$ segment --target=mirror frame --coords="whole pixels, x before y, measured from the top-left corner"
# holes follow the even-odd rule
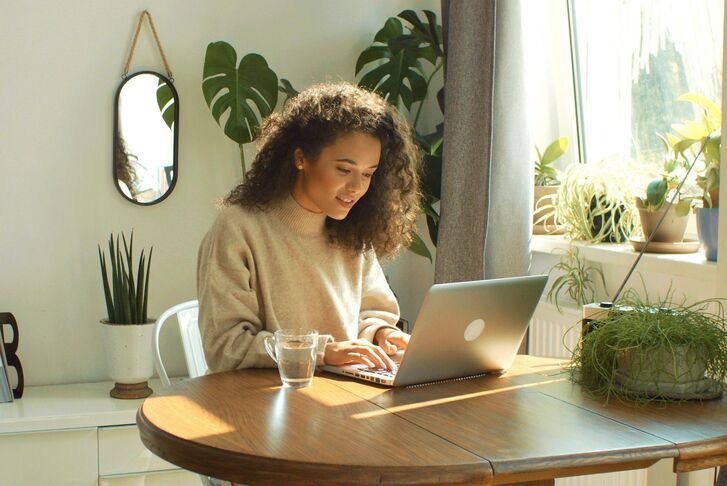
[[[116,91],[114,99],[113,143],[112,146],[112,177],[114,186],[124,199],[138,205],[144,206],[148,206],[160,203],[164,200],[171,194],[175,187],[179,176],[178,167],[179,117],[179,97],[171,79],[157,72],[149,70],[144,70],[125,76]],[[143,74],[152,74],[163,80],[170,88],[172,92],[175,105],[173,129],[173,166],[174,176],[167,191],[160,197],[154,201],[150,202],[140,202],[126,196],[121,189],[118,183],[116,159],[116,152],[119,141],[119,99],[121,91],[125,84],[133,78]]]

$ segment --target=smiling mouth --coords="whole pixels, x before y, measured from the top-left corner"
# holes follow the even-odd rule
[[[336,196],[336,198],[339,202],[340,203],[345,206],[352,206],[355,201],[353,198],[347,198],[340,196]]]

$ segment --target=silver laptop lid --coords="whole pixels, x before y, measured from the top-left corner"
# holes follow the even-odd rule
[[[547,281],[547,275],[539,275],[433,285],[428,292],[420,309],[408,347],[395,378],[394,386],[417,384],[493,371],[507,370],[513,361]]]

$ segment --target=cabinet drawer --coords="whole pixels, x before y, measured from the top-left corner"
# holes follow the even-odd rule
[[[0,486],[37,486],[42,485],[65,486],[96,486],[98,478],[97,467],[96,428],[15,434],[0,434]]]
[[[99,427],[98,432],[98,467],[99,475],[127,474],[140,472],[179,469],[176,465],[166,462],[149,451],[141,442],[138,429],[135,425],[114,427]]]

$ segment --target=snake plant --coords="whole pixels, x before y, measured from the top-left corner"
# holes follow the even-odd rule
[[[110,262],[110,273],[106,261],[106,257],[99,244],[98,252],[109,323],[120,324],[142,324],[147,323],[147,310],[149,277],[153,246],[150,250],[147,261],[142,249],[138,264],[134,265],[133,250],[133,230],[128,245],[125,235],[121,234],[122,251],[118,234],[115,238],[113,234],[109,235],[108,247]],[[134,270],[135,265],[137,269],[136,276],[134,276]]]

